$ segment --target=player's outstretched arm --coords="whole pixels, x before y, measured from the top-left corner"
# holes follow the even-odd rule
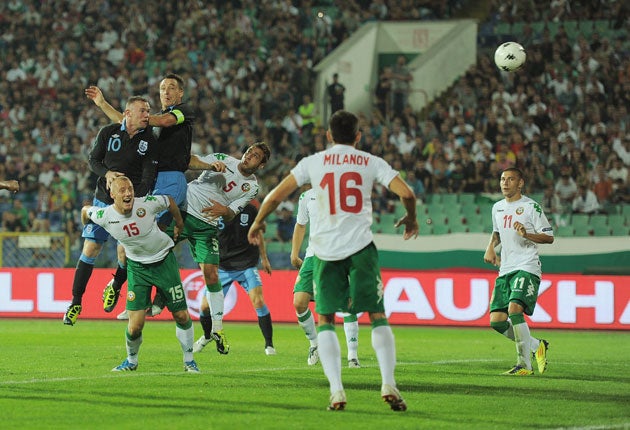
[[[19,182],[16,180],[7,180],[3,181],[0,181],[0,189],[5,189],[7,190],[15,193],[15,192],[19,191]]]
[[[395,227],[402,225],[406,226],[403,235],[404,240],[417,237],[419,232],[419,227],[416,214],[416,198],[414,192],[404,180],[398,175],[389,183],[389,189],[397,195],[398,195],[407,212],[395,225]]]
[[[172,216],[175,224],[173,235],[173,240],[176,242],[184,227],[183,219],[180,211],[174,199],[170,196],[168,196],[169,202],[169,209],[168,207],[169,212]]]
[[[305,234],[306,229],[306,225],[302,225],[296,222],[292,238],[292,245],[290,259],[293,266],[298,269],[302,266],[303,260],[299,256],[299,252],[301,248]]]
[[[553,236],[542,233],[527,232],[524,225],[518,221],[514,223],[514,227],[517,232],[520,236],[533,242],[539,244],[550,244],[554,242],[554,238]]]
[[[259,210],[259,212],[254,222],[251,226],[248,235],[248,239],[250,243],[257,245],[259,241],[258,232],[264,228],[263,223],[266,218],[274,211],[282,201],[286,200],[290,194],[298,188],[298,187],[295,177],[291,174],[289,174],[266,196]]]
[[[94,102],[96,106],[100,108],[106,115],[110,120],[114,122],[121,123],[123,119],[123,114],[110,105],[104,97],[101,90],[96,86],[89,86],[85,91],[86,96]]]
[[[495,265],[496,266],[500,266],[500,259],[497,255],[495,249],[501,242],[498,232],[493,232],[485,252],[484,255],[484,262]]]

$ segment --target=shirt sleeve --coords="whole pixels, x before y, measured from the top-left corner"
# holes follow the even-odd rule
[[[308,210],[307,205],[308,207],[308,201],[309,197],[307,191],[301,194],[299,199],[297,215],[296,222],[301,225],[306,225],[309,221]]]

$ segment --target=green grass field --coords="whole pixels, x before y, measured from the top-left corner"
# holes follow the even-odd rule
[[[490,329],[393,327],[398,349],[397,383],[408,405],[408,412],[394,413],[380,399],[380,373],[370,342],[370,327],[361,325],[359,353],[362,369],[342,369],[348,403],[345,412],[326,412],[329,393],[327,381],[320,365],[306,366],[307,341],[297,325],[275,325],[274,338],[278,356],[265,356],[261,334],[256,324],[224,324],[232,348],[228,356],[219,356],[212,343],[196,356],[202,375],[183,373],[182,358],[173,323],[147,321],[138,371],[122,374],[109,371],[124,359],[124,322],[80,320],[74,327],[63,326],[60,320],[4,320],[0,320],[0,428],[13,429],[230,429],[355,429],[485,429],[630,428],[630,332],[620,332],[533,330],[533,334],[550,340],[549,369],[543,376],[513,377],[499,375],[515,363],[515,346]],[[341,325],[337,329],[345,359],[345,341]],[[202,332],[195,322],[196,337]]]

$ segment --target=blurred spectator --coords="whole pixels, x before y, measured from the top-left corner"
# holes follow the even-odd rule
[[[585,184],[580,184],[577,195],[574,198],[572,202],[572,207],[573,213],[588,214],[593,214],[599,212],[600,206],[597,197],[594,192],[589,189]]]
[[[4,232],[24,232],[29,231],[29,215],[27,209],[22,205],[22,201],[14,198],[12,207],[8,210],[2,213],[2,227]]]
[[[549,185],[545,187],[543,197],[540,202],[544,211],[548,218],[552,219],[557,226],[564,224],[561,217],[564,211],[561,201],[559,197],[555,191],[553,185]]]
[[[327,93],[329,98],[330,106],[330,115],[334,114],[338,110],[344,110],[344,99],[345,87],[339,82],[339,78],[338,73],[333,73],[333,81],[327,88]]]
[[[556,183],[554,189],[563,205],[571,205],[578,192],[578,188],[577,185],[566,169],[561,173],[560,178]]]
[[[407,66],[407,58],[403,55],[399,55],[395,64],[392,68],[392,84],[391,86],[393,99],[392,106],[393,116],[401,116],[404,108],[407,104],[411,88],[411,82],[413,78]]]
[[[277,223],[277,233],[276,240],[285,243],[291,242],[295,224],[296,223],[296,219],[294,215],[294,204],[288,200],[279,205],[277,209],[278,217],[276,221]]]

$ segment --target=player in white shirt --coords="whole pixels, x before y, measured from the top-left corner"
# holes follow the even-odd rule
[[[299,323],[310,343],[307,365],[315,365],[319,360],[317,337],[314,318],[308,303],[313,300],[313,252],[311,246],[307,246],[303,260],[298,256],[305,236],[306,226],[317,210],[314,190],[310,189],[300,195],[296,222],[292,239],[291,264],[299,270],[294,287],[294,306]],[[353,368],[360,368],[358,357],[358,342],[359,326],[356,314],[344,313],[344,330],[346,338],[347,349],[348,367]]]
[[[371,231],[372,215],[371,192],[375,182],[384,185],[399,196],[407,212],[395,226],[405,225],[404,239],[417,237],[418,227],[414,193],[398,173],[384,159],[354,148],[361,138],[356,115],[340,109],[331,116],[326,138],[333,144],[329,149],[301,159],[294,169],[266,197],[248,235],[250,242],[257,244],[266,217],[297,188],[308,183],[312,185],[316,198],[317,212],[311,220],[310,244],[314,253],[314,292],[316,311],[319,315],[318,340],[319,358],[330,385],[330,399],[329,410],[344,410],[346,398],[341,378],[341,356],[339,342],[334,329],[335,311],[354,313],[368,312],[372,327],[372,345],[376,353],[382,377],[381,396],[394,411],[404,411],[407,407],[396,387],[394,372],[396,357],[394,336],[386,318],[383,300],[383,289],[377,252]]]
[[[226,154],[218,153],[199,157],[200,160],[213,166],[214,170],[204,170],[199,177],[188,184],[186,199],[186,207],[182,214],[184,218],[184,228],[178,240],[188,240],[193,258],[198,263],[203,274],[208,292],[209,304],[212,322],[213,337],[216,343],[217,351],[224,355],[230,351],[223,329],[224,296],[219,278],[219,248],[217,218],[222,217],[227,221],[233,219],[258,194],[259,186],[254,172],[263,167],[270,157],[270,150],[266,143],[258,142],[249,147],[240,160]],[[172,225],[167,231],[172,232]]]
[[[103,228],[123,246],[126,252],[128,268],[128,289],[126,309],[129,315],[126,337],[127,358],[111,371],[135,371],[138,366],[138,354],[142,340],[142,332],[145,321],[145,309],[151,305],[151,290],[154,285],[166,298],[166,305],[171,312],[176,323],[176,335],[182,348],[184,359],[184,371],[198,373],[200,372],[193,358],[192,349],[194,338],[194,330],[188,310],[177,261],[172,251],[175,243],[167,234],[159,229],[155,216],[166,209],[173,215],[175,226],[174,231],[175,239],[183,227],[183,219],[173,197],[161,195],[135,198],[131,180],[125,176],[119,176],[111,180],[110,194],[115,203],[106,207],[86,206],[82,208],[81,217],[84,224],[93,223]]]
[[[502,172],[500,183],[504,199],[494,204],[492,210],[493,232],[484,255],[484,262],[499,266],[499,275],[496,280],[490,304],[490,326],[499,333],[516,342],[517,356],[517,364],[504,375],[527,376],[533,374],[531,359],[532,352],[536,358],[539,373],[543,373],[547,366],[546,354],[549,343],[545,340],[532,337],[524,316],[533,314],[537,299],[541,275],[541,265],[538,253],[538,244],[549,244],[554,242],[553,230],[539,203],[521,194],[524,184],[523,173],[518,168],[508,168]],[[501,244],[500,258],[496,253],[495,248]]]

